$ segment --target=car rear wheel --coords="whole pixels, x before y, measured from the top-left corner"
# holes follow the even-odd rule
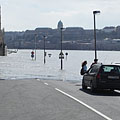
[[[87,87],[84,82],[84,80],[83,78],[82,85],[82,89],[87,89]]]

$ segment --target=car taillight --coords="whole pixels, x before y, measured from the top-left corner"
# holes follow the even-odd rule
[[[100,74],[98,72],[97,76],[98,80],[100,78]]]

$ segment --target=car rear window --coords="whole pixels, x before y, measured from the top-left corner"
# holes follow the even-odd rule
[[[100,66],[94,65],[89,71],[89,73],[97,73],[99,70]]]
[[[120,74],[120,66],[102,66],[101,71],[105,73],[115,73]]]

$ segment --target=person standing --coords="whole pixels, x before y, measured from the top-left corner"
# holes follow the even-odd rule
[[[95,64],[99,63],[98,62],[98,59],[94,59],[94,61],[91,65],[91,67]]]
[[[82,63],[82,67],[80,72],[82,76],[83,75],[86,73],[87,69],[87,61],[85,61]]]

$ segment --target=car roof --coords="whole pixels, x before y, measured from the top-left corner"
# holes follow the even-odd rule
[[[120,66],[120,63],[113,63],[111,64],[116,65]]]
[[[116,63],[118,64],[108,64],[98,63],[93,65],[94,66],[100,66],[98,67],[105,66],[120,66],[120,64]]]

